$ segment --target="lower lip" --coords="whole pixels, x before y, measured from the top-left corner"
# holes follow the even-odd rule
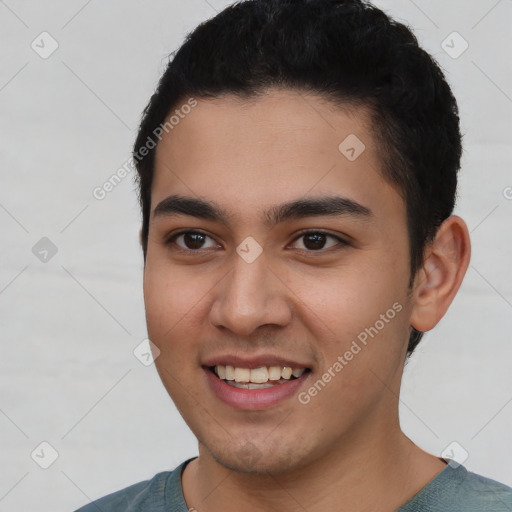
[[[254,410],[262,410],[276,405],[295,394],[308,377],[311,372],[305,372],[301,377],[282,384],[277,384],[272,387],[264,389],[254,389],[252,390],[234,387],[229,385],[219,378],[209,369],[203,368],[206,374],[210,387],[219,399],[225,403],[237,409]]]

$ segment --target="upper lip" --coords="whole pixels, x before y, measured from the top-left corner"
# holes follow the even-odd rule
[[[274,355],[244,356],[228,354],[223,355],[213,356],[203,360],[202,366],[211,367],[218,365],[252,369],[263,367],[279,366],[282,367],[287,366],[296,369],[309,368],[309,366],[294,360]]]

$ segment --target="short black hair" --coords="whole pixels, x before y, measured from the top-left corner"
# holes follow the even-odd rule
[[[273,87],[281,87],[319,95],[339,105],[365,106],[370,113],[372,131],[382,156],[382,175],[400,194],[406,205],[410,255],[410,290],[417,270],[422,266],[425,248],[433,240],[440,225],[453,212],[462,150],[457,103],[439,65],[426,51],[419,47],[417,39],[408,27],[393,20],[381,10],[362,0],[245,0],[236,2],[190,32],[181,47],[171,54],[168,66],[144,111],[134,147],[142,217],[141,241],[145,259],[149,226],[155,147],[141,153],[173,108],[190,98],[216,98],[230,94],[243,98],[253,98]],[[407,351],[409,357],[424,334],[412,328]]]

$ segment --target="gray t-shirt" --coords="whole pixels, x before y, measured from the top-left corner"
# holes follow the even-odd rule
[[[447,464],[447,467],[395,512],[512,512],[512,488],[493,480],[468,471],[463,465]],[[186,464],[194,459],[189,459],[178,466],[175,470],[158,473],[152,479],[138,483],[104,497],[80,508],[76,512],[189,512],[183,496],[181,484],[181,473]]]

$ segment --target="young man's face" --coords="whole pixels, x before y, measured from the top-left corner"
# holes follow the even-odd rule
[[[344,111],[330,106],[319,98],[287,90],[273,90],[258,100],[245,101],[229,96],[213,100],[202,100],[166,135],[157,148],[144,287],[149,338],[162,351],[155,361],[161,380],[200,443],[200,454],[238,471],[280,474],[306,466],[318,459],[354,455],[355,447],[385,443],[385,437],[398,430],[398,396],[413,306],[408,295],[409,255],[405,205],[398,192],[380,176],[382,157],[377,150],[363,110]],[[306,370],[299,378],[276,384],[276,369],[270,369],[269,388],[246,390],[249,368],[285,366]],[[338,197],[355,202],[365,208],[345,209],[340,202],[337,214],[316,215],[306,205],[289,216],[281,207],[290,203]],[[161,203],[171,196],[206,201],[227,215],[224,219],[203,218],[199,213],[176,213],[176,202]],[[225,383],[208,368],[217,365],[239,367],[234,372],[242,388]],[[252,373],[254,380],[266,380],[266,368]]]

